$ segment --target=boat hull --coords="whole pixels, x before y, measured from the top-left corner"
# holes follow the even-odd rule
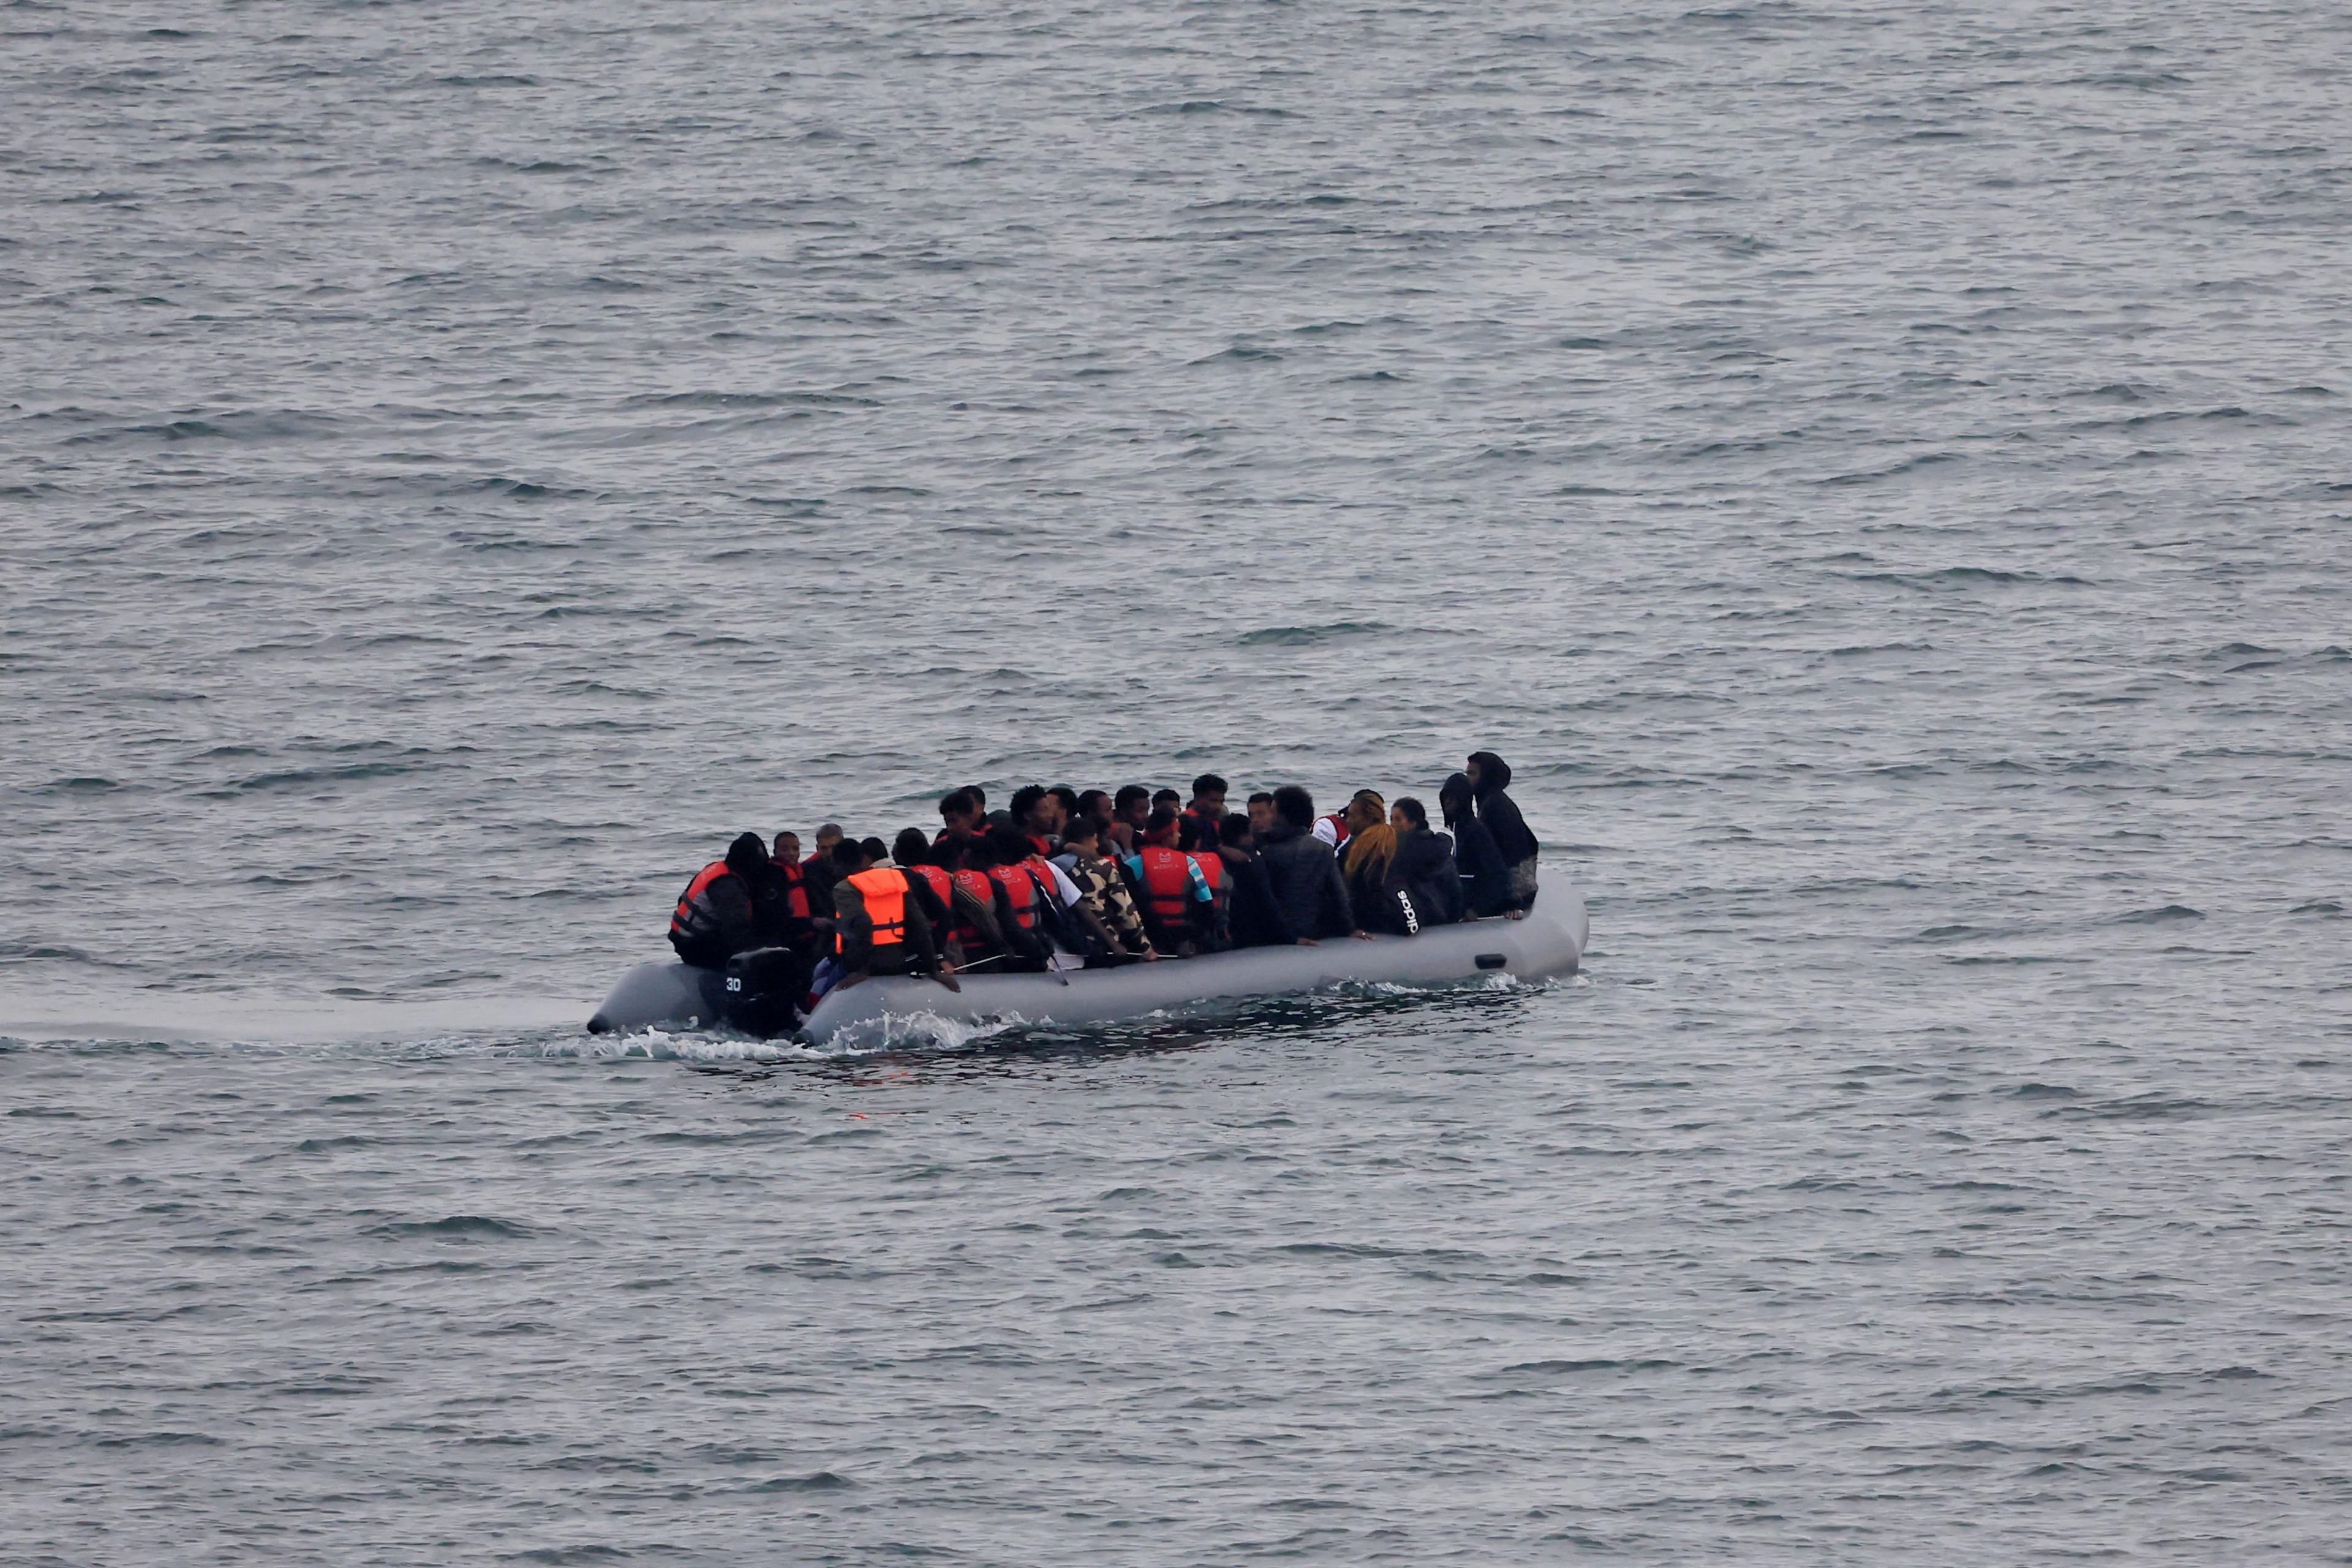
[[[1196,958],[1054,973],[961,976],[961,991],[952,993],[932,980],[879,977],[827,995],[806,1021],[801,1035],[819,1045],[846,1037],[887,1039],[916,1020],[979,1027],[1005,1023],[1063,1026],[1098,1024],[1221,1001],[1383,984],[1433,988],[1504,973],[1524,981],[1557,978],[1578,971],[1590,931],[1580,896],[1570,887],[1553,885],[1524,921],[1492,920],[1431,928],[1415,936],[1331,940],[1313,947],[1252,948]],[[717,973],[674,963],[644,964],[626,974],[587,1024],[591,1033],[709,1026],[720,1018],[724,980]]]

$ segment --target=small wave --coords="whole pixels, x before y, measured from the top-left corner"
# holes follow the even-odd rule
[[[389,1239],[432,1239],[462,1241],[486,1239],[526,1239],[540,1234],[531,1226],[487,1215],[464,1214],[425,1222],[392,1222],[369,1227],[363,1234]]]
[[[1267,627],[1246,633],[1238,639],[1238,645],[1244,647],[1289,647],[1310,646],[1353,637],[1381,634],[1393,629],[1385,623],[1344,621],[1317,626]]]
[[[2168,923],[2182,921],[2202,921],[2205,917],[2202,911],[2185,905],[2168,904],[2158,909],[2136,911],[2114,918],[2106,923],[2121,925]]]

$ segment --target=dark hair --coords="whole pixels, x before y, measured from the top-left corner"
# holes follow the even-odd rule
[[[1017,864],[1034,852],[1034,847],[1024,832],[1018,827],[1008,826],[999,826],[991,829],[986,839],[987,846],[1000,864],[1009,866]]]
[[[817,829],[815,837],[820,841],[824,839],[827,834],[833,835],[836,840],[842,837],[844,831],[838,823],[828,822],[824,824]]]
[[[1076,816],[1080,808],[1079,795],[1072,786],[1063,785],[1050,787],[1045,793],[1060,804],[1066,816]]]
[[[1088,815],[1099,817],[1108,817],[1112,803],[1110,795],[1100,788],[1083,791],[1078,797],[1076,815]],[[1099,800],[1100,805],[1091,804]]]
[[[1173,788],[1162,788],[1153,794],[1151,798],[1155,808],[1163,804],[1181,805],[1181,797]]]
[[[1508,786],[1513,773],[1508,763],[1490,751],[1482,751],[1471,754],[1468,760],[1477,764],[1481,771],[1475,791],[1481,795]]]
[[[1115,810],[1123,813],[1129,805],[1138,800],[1149,800],[1152,794],[1146,785],[1129,784],[1119,788],[1115,798]]]
[[[774,848],[771,858],[781,857],[783,845],[789,840],[797,847],[799,841],[798,835],[791,830],[780,830],[775,834],[773,841]]]
[[[860,841],[860,847],[869,862],[879,862],[888,857],[888,847],[877,837],[870,836]]]
[[[1301,786],[1285,785],[1273,792],[1273,801],[1278,818],[1291,826],[1304,828],[1311,826],[1315,814],[1314,803],[1310,793]]]
[[[919,828],[910,826],[900,831],[892,845],[890,858],[901,867],[911,867],[930,863],[929,837]]]
[[[731,871],[740,875],[767,863],[769,857],[766,842],[755,832],[747,831],[739,835],[730,844],[724,858],[725,863]]]
[[[982,786],[975,784],[964,785],[961,792],[971,798],[976,809],[984,811],[986,806],[986,795]]]
[[[1274,796],[1271,793],[1262,791],[1251,795],[1248,798],[1247,804],[1253,805],[1263,802],[1271,805],[1274,801]]]
[[[1393,809],[1402,812],[1415,826],[1425,829],[1429,826],[1426,810],[1422,802],[1412,797],[1401,797],[1393,803]]]
[[[1200,849],[1202,834],[1204,824],[1203,819],[1196,814],[1186,812],[1178,816],[1178,848],[1188,853]]]
[[[1152,809],[1147,821],[1146,829],[1147,834],[1156,834],[1179,822],[1181,815],[1173,805],[1157,805]]]
[[[976,803],[968,792],[958,788],[942,796],[938,804],[938,810],[943,818],[951,814],[960,815],[970,814],[977,809]]]
[[[1250,838],[1253,829],[1249,818],[1243,814],[1227,814],[1219,824],[1219,837],[1222,844],[1231,846],[1238,845]]]
[[[1017,789],[1012,797],[1009,809],[1015,823],[1025,825],[1039,802],[1045,798],[1048,792],[1043,785],[1030,784]]]
[[[1074,817],[1064,826],[1063,842],[1066,847],[1072,847],[1089,840],[1098,840],[1105,829],[1105,824],[1101,818],[1091,814],[1083,814]]]
[[[930,864],[950,871],[957,870],[960,862],[964,861],[972,842],[969,835],[960,832],[946,835],[931,846],[929,851]]]
[[[845,869],[856,868],[869,858],[864,847],[857,841],[845,836],[832,846],[829,856],[835,865]]]
[[[1229,787],[1225,780],[1213,773],[1204,773],[1194,778],[1192,786],[1194,797],[1212,793],[1221,795],[1227,794]]]

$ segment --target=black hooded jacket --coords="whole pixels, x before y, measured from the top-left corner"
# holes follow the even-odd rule
[[[1508,892],[1502,908],[1523,910],[1532,907],[1536,896],[1538,846],[1517,805],[1506,791],[1512,776],[1509,765],[1492,752],[1479,752],[1469,759],[1478,764],[1480,775],[1474,787],[1478,819],[1484,825],[1505,869]]]
[[[1356,928],[1346,885],[1332,850],[1307,829],[1280,822],[1257,836],[1259,857],[1285,923],[1297,939],[1347,936]]]
[[[1419,926],[1455,923],[1464,919],[1464,893],[1451,837],[1422,826],[1399,835],[1397,852],[1388,874],[1387,888],[1391,893],[1402,890],[1411,901]]]
[[[1230,890],[1227,915],[1230,937],[1233,947],[1293,944],[1296,939],[1281,900],[1276,896],[1259,857],[1229,844],[1219,848]]]

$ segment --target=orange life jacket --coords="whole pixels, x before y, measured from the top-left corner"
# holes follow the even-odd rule
[[[772,862],[783,878],[786,888],[789,915],[796,921],[805,921],[810,918],[811,912],[803,869],[799,863],[786,861]]]
[[[953,872],[950,879],[953,886],[961,889],[983,908],[993,910],[994,884],[987,872],[968,869]],[[982,931],[968,921],[957,921],[952,927],[950,935],[969,952],[977,952],[987,945]],[[951,916],[955,908],[950,898],[949,901]]]
[[[1180,932],[1191,931],[1192,892],[1192,857],[1162,846],[1147,845],[1139,852],[1146,897],[1151,912],[1161,924]]]
[[[710,862],[692,878],[677,904],[670,927],[671,933],[692,941],[714,937],[719,934],[716,911],[709,894],[709,888],[720,878],[731,874],[725,859]]]
[[[1194,851],[1190,857],[1200,868],[1213,895],[1220,894],[1223,890],[1224,876],[1224,864],[1222,856],[1213,851]]]
[[[901,871],[885,868],[862,871],[845,879],[860,892],[872,931],[872,947],[878,955],[885,949],[902,945],[906,938],[906,901],[910,891]],[[846,952],[845,933],[836,932],[836,953]]]
[[[1018,925],[1024,931],[1034,930],[1038,917],[1036,903],[1037,887],[1034,874],[1024,865],[992,868],[985,874],[1003,889],[1012,904]]]

